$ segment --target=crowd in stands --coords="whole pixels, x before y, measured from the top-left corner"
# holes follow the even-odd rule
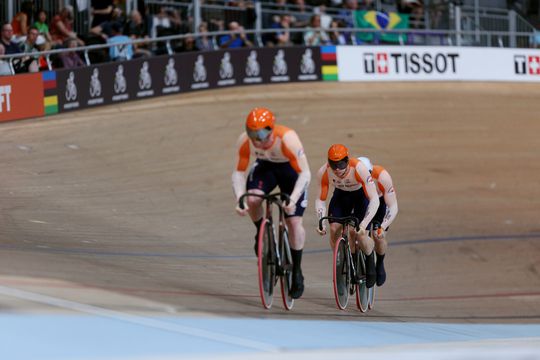
[[[51,65],[55,68],[71,68],[85,65],[84,55],[76,50],[80,46],[102,44],[117,44],[103,51],[93,50],[87,54],[91,63],[128,60],[135,58],[167,53],[171,49],[175,52],[194,51],[257,46],[322,45],[357,44],[357,40],[354,35],[341,29],[355,27],[354,10],[375,10],[375,0],[276,0],[264,3],[268,11],[263,11],[262,27],[276,31],[257,38],[252,32],[247,34],[245,29],[254,29],[257,15],[252,0],[206,0],[201,3],[221,5],[225,10],[220,12],[204,11],[198,37],[191,35],[194,20],[188,15],[189,1],[178,1],[175,7],[149,3],[139,0],[138,9],[126,15],[119,0],[91,0],[91,26],[87,33],[79,34],[74,31],[74,9],[70,6],[63,7],[57,14],[49,14],[41,9],[36,9],[33,0],[22,1],[20,8],[11,21],[2,24],[0,46],[0,54],[25,54],[12,63],[15,73],[40,71]],[[396,11],[409,14],[418,23],[411,21],[411,27],[421,27],[420,20],[424,11],[422,0],[386,0],[382,11]],[[187,33],[187,38],[170,42],[142,42],[135,44],[124,44],[131,39],[146,39]],[[62,48],[72,50],[50,58],[50,65],[43,56],[31,55],[38,51]],[[227,30],[231,33],[221,36],[209,36],[209,32]],[[8,68],[5,60],[0,59],[0,74],[5,73]],[[305,28],[305,32],[293,32],[290,28]]]

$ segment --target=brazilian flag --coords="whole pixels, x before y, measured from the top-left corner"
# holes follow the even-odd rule
[[[386,30],[409,29],[409,15],[392,12],[389,13],[371,10],[370,11],[360,10],[356,10],[354,18],[356,27],[368,29]],[[407,35],[403,33],[379,33],[377,35],[379,40],[388,43],[400,43],[400,37],[404,44],[407,40]],[[374,33],[357,33],[357,39],[363,42],[373,42],[375,35]]]

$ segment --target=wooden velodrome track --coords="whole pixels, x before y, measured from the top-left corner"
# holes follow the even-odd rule
[[[531,84],[435,83],[392,83],[386,84],[314,83],[250,87],[186,94],[25,121],[0,124],[0,285],[116,310],[136,313],[313,319],[450,322],[495,322],[540,323],[540,86]],[[304,144],[313,174],[323,164],[328,146],[336,141],[348,144],[353,154],[368,156],[391,171],[397,188],[400,212],[388,235],[390,243],[387,259],[388,282],[378,290],[376,308],[366,316],[353,309],[337,311],[331,287],[331,258],[326,239],[316,235],[313,205],[317,185],[313,179],[305,218],[307,241],[303,264],[307,290],[291,312],[284,311],[278,297],[273,308],[266,312],[260,304],[252,244],[254,228],[247,218],[236,217],[230,180],[235,143],[249,108],[265,105],[275,111],[279,122],[296,129]],[[0,311],[20,313],[60,311],[52,307],[0,295]]]

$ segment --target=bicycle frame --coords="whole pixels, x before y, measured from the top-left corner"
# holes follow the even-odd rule
[[[266,195],[247,193],[241,196],[239,200],[240,208],[244,208],[244,199],[251,196],[261,198],[265,203],[265,212],[259,233],[266,230],[269,223],[271,233],[271,239],[268,243],[268,255],[265,262],[262,258],[261,248],[259,248],[258,269],[259,267],[259,283],[262,302],[265,308],[268,309],[272,306],[273,288],[279,277],[281,281],[282,298],[286,309],[291,310],[294,302],[289,294],[290,274],[292,271],[292,261],[290,257],[288,237],[285,240],[285,234],[288,234],[285,218],[284,203],[291,201],[288,194],[280,193],[275,193]],[[275,267],[270,276],[274,285],[269,289],[264,288],[262,271],[267,271],[268,267]],[[273,204],[277,205],[279,213],[279,220],[278,227],[279,235],[277,238],[275,231],[272,208]],[[262,242],[259,242],[259,246],[263,246]],[[259,239],[263,240],[264,234]]]

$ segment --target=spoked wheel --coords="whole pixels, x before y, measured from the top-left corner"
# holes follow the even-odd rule
[[[258,247],[258,269],[260,294],[263,306],[267,309],[271,308],[273,300],[273,290],[276,279],[275,252],[273,251],[274,233],[272,224],[266,219],[264,219],[259,232]]]
[[[280,253],[282,261],[282,267],[283,273],[280,279],[281,289],[281,293],[284,306],[287,310],[291,310],[294,304],[294,299],[290,296],[290,291],[292,284],[292,275],[293,265],[291,252],[289,242],[288,232],[286,228],[281,232],[282,240],[280,243]]]
[[[357,250],[357,254],[355,254],[357,274],[359,282],[356,286],[356,303],[359,310],[364,313],[368,310],[369,304],[370,294],[373,288],[368,289],[366,285],[366,269],[364,255],[360,250]]]
[[[334,250],[333,273],[333,277],[334,293],[337,305],[339,309],[344,310],[347,306],[349,298],[350,277],[349,268],[350,268],[349,259],[347,252],[347,245],[345,239],[341,238],[336,242]]]

